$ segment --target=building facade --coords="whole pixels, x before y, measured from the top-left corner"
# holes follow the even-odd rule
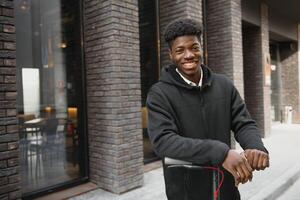
[[[158,80],[161,68],[168,63],[168,48],[163,39],[163,30],[170,21],[182,17],[194,18],[203,24],[204,35],[202,39],[205,62],[213,71],[227,75],[234,83],[243,97],[252,116],[258,123],[264,137],[269,135],[272,121],[280,121],[284,123],[300,123],[300,15],[297,10],[300,6],[299,0],[292,0],[285,3],[286,9],[281,9],[281,0],[175,0],[83,0],[79,1],[63,0],[42,1],[38,0],[0,0],[0,173],[0,199],[28,199],[89,181],[106,190],[119,194],[143,185],[143,165],[157,159],[152,149],[147,134],[147,112],[145,105],[147,93],[152,84]]]

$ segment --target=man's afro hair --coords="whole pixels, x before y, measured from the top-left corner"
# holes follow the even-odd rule
[[[164,34],[164,38],[165,40],[169,45],[170,47],[171,42],[177,38],[178,37],[188,35],[193,35],[197,36],[199,41],[202,33],[202,27],[200,23],[199,23],[195,20],[187,18],[182,18],[184,19],[178,19],[171,22],[166,26]]]

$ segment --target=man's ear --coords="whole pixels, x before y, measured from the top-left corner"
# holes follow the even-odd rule
[[[170,47],[169,49],[169,57],[172,62],[173,60],[172,53]]]

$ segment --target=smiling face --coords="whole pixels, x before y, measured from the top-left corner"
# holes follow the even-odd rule
[[[193,83],[198,83],[200,79],[200,67],[202,59],[201,45],[199,40],[197,36],[191,35],[187,35],[178,37],[173,41],[172,42],[169,50],[169,54],[170,58],[177,67],[179,71],[183,76],[189,80],[195,82]]]

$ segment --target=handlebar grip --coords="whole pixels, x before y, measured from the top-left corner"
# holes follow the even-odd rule
[[[192,163],[190,162],[185,161],[171,158],[167,157],[165,157],[164,160],[165,165],[192,165]]]

